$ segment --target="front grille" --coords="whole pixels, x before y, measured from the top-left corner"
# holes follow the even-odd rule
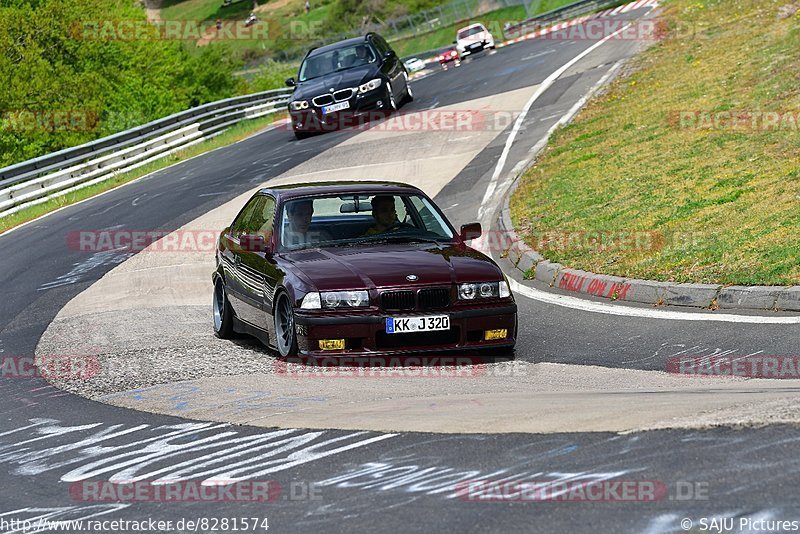
[[[436,309],[447,308],[450,303],[450,288],[427,288],[425,289],[421,289],[418,294],[418,304],[420,309]]]
[[[389,291],[381,293],[381,307],[385,310],[413,310],[415,306],[414,292],[409,290],[403,290],[401,291]]]
[[[460,329],[456,326],[451,326],[450,330],[442,331],[411,333],[389,334],[380,331],[376,333],[375,341],[377,349],[387,349],[419,347],[442,345],[455,345],[459,343],[460,339]]]
[[[313,98],[312,103],[317,106],[322,106],[327,105],[333,103],[333,96],[330,94],[325,94]]]
[[[333,93],[333,97],[336,102],[340,102],[351,98],[355,92],[355,90],[351,88],[340,90]]]

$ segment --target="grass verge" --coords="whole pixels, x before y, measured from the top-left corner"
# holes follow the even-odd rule
[[[669,0],[663,4],[663,17],[670,34],[634,60],[632,74],[617,80],[604,95],[591,102],[572,124],[557,132],[535,166],[525,174],[511,200],[512,218],[519,234],[549,259],[574,268],[622,276],[669,281],[753,285],[800,285],[800,142],[798,113],[800,102],[800,10],[787,16],[786,1],[769,0]],[[607,239],[628,234],[635,239],[611,242]]]
[[[225,146],[246,138],[258,132],[278,120],[285,118],[285,114],[280,113],[270,116],[253,119],[237,124],[216,137],[175,152],[163,158],[128,172],[122,173],[108,180],[47,201],[43,203],[23,209],[18,212],[8,216],[0,217],[0,234],[14,227],[58,209],[102,193],[153,172],[220,147]]]

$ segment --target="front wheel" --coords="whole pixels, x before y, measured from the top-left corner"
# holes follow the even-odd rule
[[[410,86],[407,73],[404,73],[405,85],[405,94],[404,103],[406,103],[410,102],[414,99],[412,90]]]
[[[293,308],[289,298],[285,293],[282,293],[278,299],[275,306],[274,318],[276,337],[276,347],[281,357],[285,358],[297,355],[298,349],[295,328]]]
[[[308,138],[311,135],[305,132],[301,132],[296,130],[295,129],[294,134],[297,140],[300,140]]]
[[[230,305],[226,294],[223,280],[219,277],[214,285],[213,306],[213,327],[215,336],[222,339],[230,339],[233,335],[233,317]]]
[[[394,112],[398,109],[396,101],[390,83],[387,83],[387,98],[389,113]]]

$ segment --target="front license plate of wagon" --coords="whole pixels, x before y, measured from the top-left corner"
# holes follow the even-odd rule
[[[421,332],[449,330],[450,324],[448,315],[430,315],[432,316],[409,317],[390,317],[386,318],[386,333],[392,334],[397,333],[402,333]]]
[[[349,101],[342,102],[322,107],[322,114],[328,114],[337,111],[348,109],[350,105]]]

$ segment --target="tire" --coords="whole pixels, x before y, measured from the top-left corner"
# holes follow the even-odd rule
[[[309,133],[297,131],[295,129],[294,134],[297,140],[307,139],[310,135]]]
[[[407,73],[404,73],[405,83],[405,96],[403,101],[404,105],[406,103],[412,102],[414,98],[413,96],[413,92],[409,84],[408,77]]]
[[[389,114],[395,112],[398,108],[390,83],[387,83],[387,100]]]
[[[225,290],[223,279],[220,277],[215,281],[212,306],[213,328],[215,336],[222,339],[231,339],[233,336],[233,314]]]
[[[297,356],[298,348],[295,327],[293,309],[289,298],[286,293],[281,293],[276,302],[273,316],[275,328],[275,341],[276,349],[282,358]]]

